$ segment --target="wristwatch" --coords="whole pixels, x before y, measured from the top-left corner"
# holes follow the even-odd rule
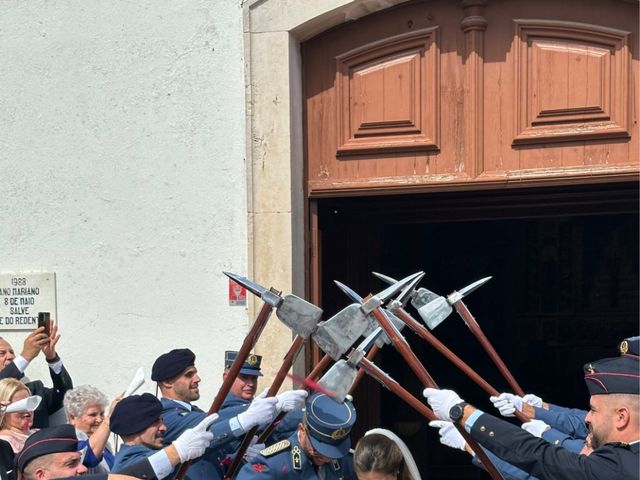
[[[455,405],[450,409],[449,414],[451,421],[455,423],[459,421],[463,416],[464,411],[464,407],[469,404],[466,402],[462,402],[460,403]]]

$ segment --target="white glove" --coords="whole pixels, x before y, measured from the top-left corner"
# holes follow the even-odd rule
[[[527,394],[522,397],[523,402],[528,404],[534,407],[542,408],[543,406],[543,399],[533,394]]]
[[[550,426],[541,420],[535,420],[535,419],[528,422],[523,423],[520,427],[533,435],[541,438],[543,433],[550,430]]]
[[[439,429],[440,443],[449,447],[465,451],[466,442],[460,433],[450,421],[437,420],[429,422],[429,426]]]
[[[257,435],[254,435],[250,444],[247,448],[243,458],[248,462],[252,462],[254,459],[266,446],[264,443],[257,443],[258,437]]]
[[[218,414],[213,414],[203,419],[199,424],[192,428],[185,430],[173,443],[174,446],[180,458],[181,463],[197,458],[203,455],[205,450],[213,439],[213,433],[208,431],[209,426],[218,418]]]
[[[253,400],[245,412],[237,415],[237,419],[240,425],[243,429],[246,432],[255,426],[262,425],[267,425],[272,422],[276,415],[277,397],[266,397],[268,388]]]
[[[450,421],[449,413],[451,408],[464,401],[458,396],[458,394],[451,390],[443,390],[430,388],[426,388],[423,392],[423,396],[427,399],[432,409],[437,417],[442,420]]]
[[[491,395],[490,400],[494,405],[494,407],[498,409],[501,415],[507,417],[512,417],[516,415],[514,413],[516,409],[521,412],[522,410],[523,399],[521,397],[508,393],[503,393],[496,397]]]
[[[293,390],[291,391],[287,391],[280,394],[276,395],[277,401],[277,410],[280,411],[289,412],[300,408],[303,404],[309,393],[305,390]]]

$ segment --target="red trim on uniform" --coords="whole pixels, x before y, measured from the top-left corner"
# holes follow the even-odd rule
[[[56,441],[62,441],[71,443],[76,442],[77,444],[77,438],[64,437],[60,437],[58,438],[49,438],[43,439],[33,443],[26,448],[21,451],[16,460],[21,457],[29,450],[33,447],[40,444],[45,442]]]
[[[640,359],[640,355],[637,355],[629,353],[625,353],[620,355],[622,356],[620,357],[630,357],[636,359]]]
[[[585,380],[591,380],[597,382],[605,392],[608,392],[607,388],[605,386],[599,379],[585,376]]]
[[[600,376],[604,375],[615,376],[619,376],[633,378],[640,378],[640,375],[634,374],[619,373],[611,372],[595,372],[593,373],[584,375],[586,379],[590,376]]]

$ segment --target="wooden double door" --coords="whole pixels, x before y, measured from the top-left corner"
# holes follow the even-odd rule
[[[469,307],[524,388],[557,403],[586,408],[582,363],[615,353],[615,344],[623,337],[638,334],[638,143],[637,100],[632,78],[638,78],[638,3],[617,0],[568,0],[563,2],[511,0],[468,0],[460,1],[414,1],[345,23],[302,44],[305,109],[305,189],[308,201],[307,232],[308,295],[330,315],[348,303],[332,283],[337,278],[364,294],[383,288],[369,273],[373,270],[399,277],[420,269],[427,273],[422,285],[443,295],[490,274],[494,278],[469,298]],[[464,454],[439,446],[436,435],[417,414],[371,380],[365,380],[355,394],[359,417],[354,439],[375,425],[393,429],[407,441],[428,478],[481,478],[485,474],[470,465]],[[508,387],[455,313],[433,333],[502,391]],[[487,396],[432,349],[407,332],[407,338],[436,381],[489,410]],[[397,353],[389,346],[380,353],[380,365],[417,396],[423,389]],[[318,351],[308,352],[309,366],[317,359]]]

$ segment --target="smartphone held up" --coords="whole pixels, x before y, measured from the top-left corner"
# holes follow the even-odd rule
[[[38,327],[44,327],[44,333],[48,336],[50,336],[50,312],[39,312],[38,315]]]

